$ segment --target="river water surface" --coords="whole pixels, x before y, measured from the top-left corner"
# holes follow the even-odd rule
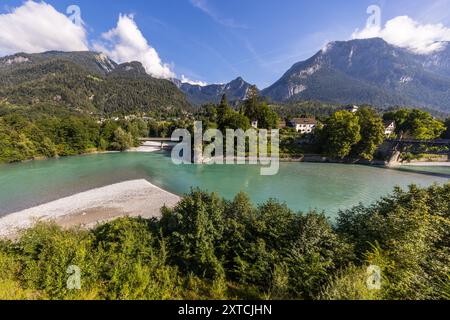
[[[272,197],[286,203],[294,210],[305,211],[312,209],[324,210],[329,217],[334,217],[339,209],[349,208],[361,202],[367,205],[390,193],[395,186],[405,187],[411,184],[426,186],[436,183],[449,182],[450,168],[409,168],[405,170],[398,170],[356,165],[303,163],[281,163],[279,173],[274,176],[260,176],[260,167],[247,165],[174,165],[167,155],[159,153],[110,153],[30,162],[0,166],[0,216],[51,201],[80,192],[122,181],[143,178],[168,191],[181,195],[189,191],[191,187],[199,187],[210,192],[214,191],[229,199],[240,191],[247,192],[255,203],[261,203]],[[428,169],[430,174],[425,174]]]

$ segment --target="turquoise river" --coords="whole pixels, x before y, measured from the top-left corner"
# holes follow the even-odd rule
[[[312,209],[324,210],[331,217],[335,216],[339,209],[345,209],[361,203],[370,204],[391,192],[395,186],[405,187],[411,184],[426,186],[436,183],[445,183],[449,181],[450,167],[413,168],[398,170],[356,165],[301,163],[281,163],[279,173],[274,176],[261,176],[259,166],[241,165],[174,165],[167,155],[159,153],[110,153],[4,165],[0,165],[0,216],[51,201],[80,192],[118,182],[143,178],[168,191],[181,195],[189,191],[191,187],[199,187],[204,190],[213,191],[229,199],[240,191],[247,192],[255,203],[261,203],[270,198],[276,198],[285,203],[294,210],[305,211]]]

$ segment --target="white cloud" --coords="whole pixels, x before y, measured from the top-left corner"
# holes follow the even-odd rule
[[[423,54],[428,54],[444,48],[445,44],[443,41],[450,41],[450,28],[445,27],[443,24],[421,24],[407,16],[399,16],[390,20],[389,20],[383,28],[376,26],[369,26],[362,30],[361,31],[357,30],[353,33],[352,38],[357,39],[361,39],[379,37],[392,44],[401,47],[406,48],[416,53]]]
[[[187,83],[193,85],[203,86],[207,86],[209,84],[207,83],[202,81],[198,81],[192,80],[185,76],[186,75],[181,75],[181,82],[183,83]]]
[[[88,50],[87,34],[83,26],[77,26],[65,15],[57,11],[50,5],[44,2],[27,1],[22,6],[12,9],[11,13],[0,14],[0,55],[12,54],[17,52],[36,53],[52,50],[71,51],[84,51]]]
[[[171,69],[170,65],[162,62],[156,50],[150,46],[135,22],[132,15],[120,15],[116,28],[110,30],[102,35],[103,42],[94,43],[94,49],[103,52],[119,63],[134,61],[138,61],[142,63],[147,72],[151,75],[157,78],[174,78],[175,74]]]
[[[88,51],[91,47],[88,40],[88,35],[83,25],[74,24],[69,17],[59,12],[52,6],[44,2],[37,2],[30,0],[19,7],[12,9],[10,13],[0,14],[0,56],[19,52],[36,53],[53,50],[66,51]],[[150,46],[136,24],[132,16],[126,15],[120,15],[116,28],[102,34],[102,41],[93,44],[93,49],[104,52],[119,63],[134,61],[141,62],[149,74],[158,78],[170,78],[175,77],[170,65],[163,63],[155,49]]]

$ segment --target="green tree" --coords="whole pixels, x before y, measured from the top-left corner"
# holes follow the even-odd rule
[[[110,120],[106,120],[102,125],[100,131],[100,137],[104,139],[105,141],[110,142],[113,140],[114,136],[114,132],[119,128],[119,124],[117,122]]]
[[[222,128],[224,125],[225,121],[229,116],[229,115],[231,112],[232,111],[229,105],[228,100],[225,94],[222,97],[220,102],[216,109],[217,115],[217,120],[219,128]]]
[[[229,129],[235,129],[233,130],[241,129],[245,131],[251,127],[249,119],[244,115],[240,113],[235,111],[231,111],[227,116],[224,121],[222,125],[222,130]]]
[[[409,129],[409,133],[414,137],[418,139],[427,140],[431,140],[440,137],[443,132],[445,128],[442,122],[433,118],[429,113],[418,110],[413,110],[408,118],[406,125]]]
[[[433,186],[427,189],[421,189],[412,185],[407,192],[397,188],[392,195],[370,207],[359,206],[341,213],[337,222],[337,231],[354,244],[357,257],[364,259],[378,257],[375,264],[383,268],[385,278],[389,280],[384,290],[384,297],[388,299],[428,299],[442,295],[442,285],[438,279],[445,279],[448,271],[447,267],[450,262],[450,256],[448,252],[450,225],[448,206],[450,193],[450,185],[441,186]]]
[[[243,109],[244,111],[244,115],[251,121],[258,120],[258,128],[271,129],[277,128],[279,119],[278,114],[271,109],[266,102],[262,100],[256,87],[257,86],[251,86],[247,94],[247,98],[244,103]]]
[[[259,112],[260,99],[257,87],[255,86],[251,86],[248,91],[246,101],[245,99],[243,107],[245,116],[251,120],[251,121],[256,120],[258,120],[258,110]]]
[[[353,148],[353,152],[356,156],[361,157],[368,160],[372,160],[375,153],[380,144],[383,142],[385,137],[384,132],[384,126],[381,118],[376,114],[375,110],[368,108],[360,108],[356,114],[358,118],[358,122],[360,127],[360,131],[361,139]]]
[[[180,285],[178,273],[175,267],[167,265],[167,249],[164,240],[156,233],[151,232],[151,221],[138,218],[138,219],[122,218],[96,228],[93,233],[92,251],[101,261],[95,269],[105,282],[106,287],[102,295],[106,299],[120,300],[141,299],[157,300],[175,298],[178,294],[177,289]]]
[[[313,298],[319,294],[320,288],[328,282],[333,275],[337,273],[340,269],[345,267],[352,257],[352,250],[351,245],[343,241],[334,231],[326,217],[322,214],[312,212],[304,216],[301,216],[297,224],[293,226],[297,231],[297,237],[288,252],[286,260],[287,262],[291,294],[295,296],[300,296],[309,298]]]
[[[322,147],[324,151],[328,156],[341,158],[342,159],[348,156],[353,146],[357,144],[361,140],[359,118],[353,113],[346,111],[338,111],[327,119],[324,127],[321,132]]]
[[[86,128],[82,120],[76,117],[69,117],[71,118],[62,119],[59,124],[57,129],[56,138],[56,143],[58,147],[58,154],[63,155],[73,155],[83,153],[87,151],[93,144],[90,140],[89,132]]]
[[[260,106],[258,113],[258,126],[259,128],[270,129],[276,129],[278,126],[279,118],[276,112],[275,112],[268,106],[266,102],[263,102]]]
[[[386,120],[391,120],[395,121],[396,125],[396,132],[397,134],[401,134],[409,130],[406,123],[408,119],[410,112],[410,110],[406,109],[398,109],[400,110],[392,111],[388,112],[383,115],[383,119]]]
[[[396,120],[397,133],[402,133],[416,139],[427,140],[431,140],[440,137],[445,129],[444,123],[434,118],[427,112],[416,109],[409,110],[407,109],[401,109],[396,111],[387,113],[383,116],[387,120]]]
[[[224,226],[223,221],[223,201],[216,194],[209,195],[199,190],[193,190],[190,195],[186,197],[173,209],[164,208],[162,212],[161,224],[164,234],[168,239],[173,261],[178,265],[186,272],[193,272],[198,275],[213,279],[222,276],[224,271],[220,260],[216,255],[216,248],[222,239],[222,235]]]
[[[112,141],[110,145],[113,150],[121,151],[125,151],[133,146],[133,138],[130,132],[125,132],[122,128],[118,127],[114,132],[114,136]]]

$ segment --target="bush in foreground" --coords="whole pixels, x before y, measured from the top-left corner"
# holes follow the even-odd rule
[[[359,206],[341,213],[334,226],[323,214],[315,212],[304,214],[294,212],[273,199],[255,208],[245,194],[239,194],[231,201],[196,190],[185,196],[174,209],[163,208],[161,219],[121,218],[88,231],[75,229],[64,230],[53,224],[39,224],[22,234],[16,242],[4,241],[0,243],[0,298],[5,299],[448,299],[450,295],[449,281],[450,249],[450,185],[421,189],[413,186],[407,191],[396,189],[392,195],[369,207]],[[382,272],[381,290],[371,290],[367,285],[367,268],[370,264],[378,266]],[[81,272],[81,290],[68,290],[68,266],[78,266]]]

